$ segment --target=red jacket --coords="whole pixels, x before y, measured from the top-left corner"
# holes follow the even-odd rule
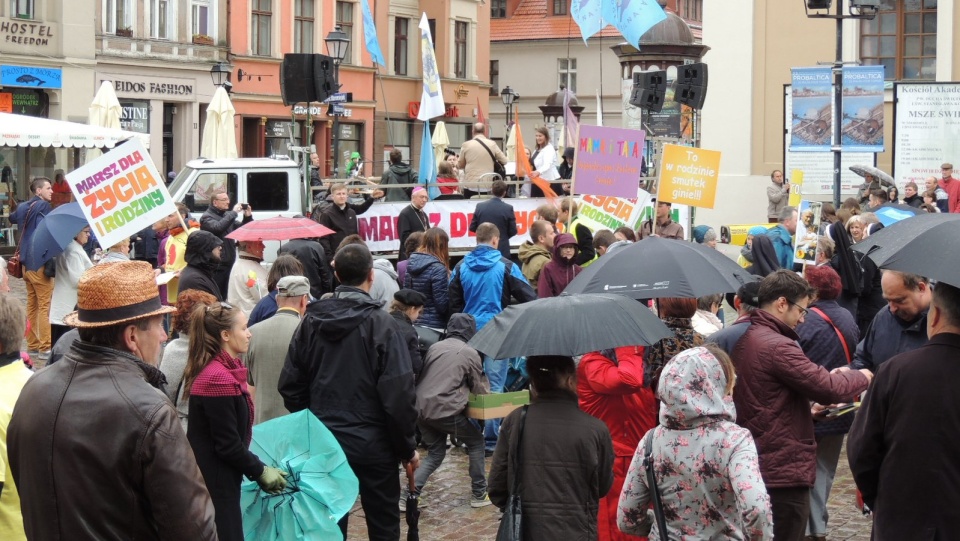
[[[733,395],[738,424],[750,430],[756,442],[761,473],[767,488],[812,487],[816,476],[816,447],[810,401],[827,404],[849,401],[867,388],[868,379],[857,370],[832,374],[806,357],[797,342],[798,336],[793,330],[764,310],[756,310],[750,315],[751,326],[734,348],[731,357],[736,368],[737,380]]]
[[[615,348],[618,364],[597,352],[585,354],[579,364],[577,374],[577,391],[581,410],[603,421],[607,426],[612,437],[615,456],[633,456],[640,440],[647,431],[658,424],[658,404],[652,390],[643,386],[643,347],[632,346]]]

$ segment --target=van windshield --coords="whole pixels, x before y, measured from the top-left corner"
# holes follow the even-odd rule
[[[173,194],[177,193],[179,189],[186,181],[186,179],[190,177],[194,170],[194,169],[188,167],[184,167],[177,175],[172,183],[168,188],[169,193]]]

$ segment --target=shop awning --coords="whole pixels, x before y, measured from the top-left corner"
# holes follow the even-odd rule
[[[111,148],[121,142],[134,137],[139,137],[145,146],[149,147],[149,134],[145,134],[98,127],[78,123],[14,114],[0,113],[0,146],[17,147]]]

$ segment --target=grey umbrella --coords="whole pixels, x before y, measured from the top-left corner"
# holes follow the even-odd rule
[[[855,165],[848,167],[851,171],[864,178],[868,174],[878,179],[883,184],[890,186],[895,186],[895,182],[892,176],[873,166],[867,165]]]
[[[563,294],[557,297],[540,299],[519,305],[510,306],[490,321],[468,342],[469,346],[495,359],[535,355],[578,355],[598,350],[633,345],[650,345],[674,334],[646,306],[625,296],[610,294],[591,294],[573,295]]]
[[[960,214],[952,213],[921,214],[899,221],[871,235],[862,241],[852,246],[853,250],[866,254],[881,268],[917,274],[955,286],[960,287],[960,266],[955,258],[949,255],[960,237]]]

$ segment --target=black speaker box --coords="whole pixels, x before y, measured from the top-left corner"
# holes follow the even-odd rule
[[[662,108],[666,90],[666,72],[662,70],[658,71],[633,73],[634,83],[629,103],[634,106],[654,112],[659,112]]]
[[[708,73],[707,64],[703,63],[695,63],[678,66],[677,78],[676,82],[674,98],[676,102],[683,104],[695,109],[701,109],[704,103],[707,91]]]
[[[338,92],[338,86],[336,82],[334,59],[329,56],[315,53],[313,65],[313,81],[316,94],[316,101],[324,101],[332,94]]]
[[[314,54],[297,54],[289,53],[284,55],[281,67],[281,94],[284,104],[288,106],[293,104],[318,101],[314,79]]]

